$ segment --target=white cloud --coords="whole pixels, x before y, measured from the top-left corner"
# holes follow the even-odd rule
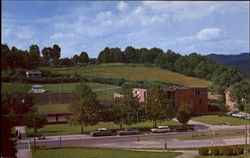
[[[236,6],[234,2],[227,2],[229,3],[221,2],[211,2],[205,1],[207,2],[201,1],[196,1],[192,2],[188,1],[173,1],[169,2],[161,1],[144,1],[142,6],[143,6],[152,10],[155,12],[164,12],[172,15],[172,16],[174,20],[195,19],[199,19],[210,15],[215,13],[216,12],[223,12],[223,11],[228,13],[232,12],[232,10],[240,11],[242,7],[246,7],[246,3],[241,3],[237,5]]]
[[[216,28],[204,28],[194,35],[190,36],[185,36],[177,38],[177,41],[181,42],[190,43],[200,41],[208,41],[219,40],[223,40],[227,37],[226,33],[221,30],[222,29]]]
[[[126,5],[128,4],[123,1],[120,1],[117,6],[117,7],[119,10],[123,10],[127,8],[128,5]]]
[[[202,30],[196,35],[196,37],[197,39],[202,40],[210,40],[218,38],[221,36],[222,36],[221,31],[219,28],[206,28]]]

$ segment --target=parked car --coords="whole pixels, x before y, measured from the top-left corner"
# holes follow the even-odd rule
[[[157,126],[159,127],[150,129],[151,132],[156,133],[163,133],[171,131],[169,130],[171,129],[167,126]]]
[[[129,128],[122,130],[118,130],[117,133],[117,135],[129,135],[140,134],[140,131],[136,129]]]
[[[28,92],[33,93],[42,93],[46,92],[46,89],[45,91],[41,85],[33,85],[31,90]]]
[[[226,115],[231,116],[234,114],[237,114],[239,112],[237,111],[230,111],[226,113]]]
[[[238,113],[232,115],[233,117],[244,118],[246,117],[246,113],[242,112],[238,112]]]
[[[111,136],[112,133],[113,132],[105,128],[98,128],[97,130],[93,131],[90,132],[90,135],[93,136]]]
[[[174,129],[174,131],[179,132],[185,132],[194,130],[194,125],[186,125],[182,126],[179,126]]]

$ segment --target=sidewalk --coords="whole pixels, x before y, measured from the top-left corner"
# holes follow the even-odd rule
[[[18,149],[17,147],[17,155],[16,153],[17,158],[32,158],[32,153],[30,149]],[[22,139],[21,140],[17,141],[17,144],[21,143],[22,140],[23,139],[27,139],[26,136],[25,130],[25,126],[18,126],[14,128],[16,128],[16,130],[18,130],[20,132],[21,136]]]

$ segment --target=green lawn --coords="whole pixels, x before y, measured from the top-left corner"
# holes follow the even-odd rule
[[[42,85],[44,90],[51,91],[70,91],[74,90],[76,85],[80,83],[65,83],[63,84],[40,84],[38,85]],[[106,86],[106,88],[113,88],[118,87],[118,86],[107,84],[105,86],[105,84],[90,82],[86,82],[87,85],[91,87],[93,91],[95,91],[104,90]],[[3,82],[2,81],[1,86],[2,90],[0,91],[8,91],[9,87],[10,89],[11,84],[13,84],[15,83]],[[27,84],[30,85],[30,86],[35,84]]]
[[[68,124],[53,124],[51,125],[46,125],[44,128],[38,129],[38,133],[42,133],[47,136],[54,135],[67,135],[76,134],[80,134],[81,128],[80,126],[71,126]],[[92,126],[84,127],[84,133],[89,135],[90,131],[95,130],[102,127],[112,130],[116,130],[120,128],[120,126],[115,124],[112,122],[100,122],[99,124]],[[122,126],[125,128],[129,127],[133,128],[137,128],[137,125],[140,129],[141,130],[150,130],[148,129],[152,128],[152,122],[142,122],[144,123],[135,124],[131,126],[125,126],[127,125]],[[158,123],[158,125],[166,125],[170,127],[170,128],[175,127],[182,124],[175,121],[171,121],[165,121],[161,123]],[[32,129],[27,129],[27,134],[30,135],[34,132],[33,131]]]
[[[42,105],[38,105],[39,109],[37,110],[41,113],[54,112],[68,112],[69,110],[68,111],[69,104],[46,104]]]
[[[142,64],[128,64],[118,63],[114,63],[112,64],[103,64],[86,67],[79,67],[57,68],[52,68],[48,69],[53,72],[65,74],[72,74],[76,72],[87,78],[99,77],[112,78],[124,78],[127,80],[134,81],[138,80],[153,81],[157,80],[159,81],[177,83],[177,84],[193,86],[207,86],[211,85],[211,82],[204,80],[179,74],[179,73],[172,72],[167,70],[164,70],[154,66],[150,67],[146,67]]]
[[[245,120],[244,119],[236,118],[228,116],[224,116],[210,115],[205,115],[201,116],[193,117],[190,119],[197,121],[209,124],[217,124],[221,122],[222,121],[229,124],[234,125],[243,125],[245,124]]]
[[[203,139],[207,139],[220,137],[233,136],[241,136],[245,135],[245,132],[234,132],[232,133],[223,133],[212,135],[201,134],[199,135],[185,136],[177,138],[177,139],[182,140],[193,140],[197,139],[198,140]]]
[[[143,158],[147,157],[152,158],[173,158],[181,154],[182,153],[172,152],[163,153],[161,152],[150,152],[132,151],[113,149],[104,149],[84,148],[62,148],[60,149],[46,149],[33,151],[32,154],[33,158]]]
[[[113,100],[113,96],[114,92],[118,92],[122,89],[119,87],[114,85],[97,83],[91,82],[86,82],[86,84],[90,86],[92,89],[97,95],[97,99],[102,100]],[[39,84],[43,86],[43,90],[44,89],[48,91],[62,91],[62,89],[65,91],[72,91],[78,83],[67,83],[63,84],[63,87],[62,84]],[[1,85],[1,91],[9,91],[10,88],[13,83],[2,82]],[[27,84],[31,87],[32,84]],[[107,88],[106,91],[105,93],[105,88]],[[115,89],[112,89],[113,88]]]

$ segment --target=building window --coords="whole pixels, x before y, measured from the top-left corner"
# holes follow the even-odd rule
[[[202,104],[202,99],[200,99],[200,104]]]

